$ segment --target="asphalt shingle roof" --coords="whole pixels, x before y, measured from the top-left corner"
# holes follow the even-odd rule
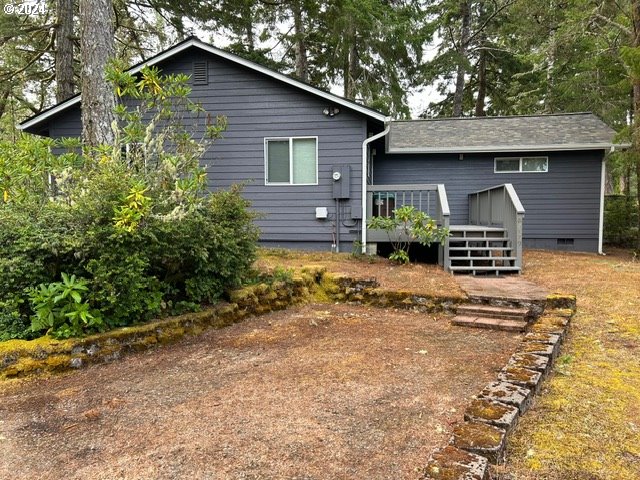
[[[602,149],[608,149],[613,145],[615,132],[595,115],[591,113],[562,114],[522,116],[456,118],[425,120],[397,121],[392,122],[388,141],[388,153],[433,152],[447,152],[454,153],[508,151]]]

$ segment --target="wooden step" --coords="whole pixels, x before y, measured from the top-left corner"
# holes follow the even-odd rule
[[[491,243],[500,243],[509,242],[510,238],[506,237],[494,238],[471,238],[453,237],[449,237],[449,243],[480,243],[484,244]]]
[[[476,304],[465,304],[459,306],[457,310],[458,315],[469,316],[480,316],[486,318],[506,319],[522,321],[527,321],[527,317],[531,311],[527,308],[521,308],[496,306]]]
[[[508,256],[475,256],[471,257],[465,256],[450,256],[450,259],[458,261],[465,260],[469,260],[480,261],[484,260],[507,261],[513,261],[517,259],[516,257]]]
[[[490,266],[486,267],[480,266],[450,266],[450,270],[454,272],[457,271],[472,271],[472,270],[481,272],[492,271],[505,271],[516,272],[520,271],[520,267],[514,266]]]
[[[452,319],[452,325],[460,326],[498,330],[517,332],[524,332],[528,325],[526,321],[511,320],[505,319],[487,318],[478,316],[458,315]]]
[[[451,251],[489,251],[493,250],[498,251],[508,251],[514,249],[511,247],[470,247],[466,246],[464,247],[449,247],[450,252]]]

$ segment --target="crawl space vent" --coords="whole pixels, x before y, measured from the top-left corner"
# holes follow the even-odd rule
[[[204,85],[208,84],[208,66],[206,61],[202,61],[198,62],[193,62],[193,70],[192,77],[194,85]]]

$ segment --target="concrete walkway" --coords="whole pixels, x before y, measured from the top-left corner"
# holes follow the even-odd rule
[[[531,301],[533,302],[544,301],[549,293],[549,291],[533,283],[523,279],[519,276],[488,277],[468,276],[458,275],[454,277],[463,291],[470,297],[499,299],[515,301]]]

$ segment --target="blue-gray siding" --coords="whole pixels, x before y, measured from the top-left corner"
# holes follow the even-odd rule
[[[534,156],[545,155],[549,157],[549,171],[545,173],[494,174],[494,157],[519,156],[523,154],[465,154],[461,160],[458,154],[406,154],[386,155],[380,152],[374,159],[374,184],[439,183],[445,184],[451,211],[451,224],[468,224],[468,193],[505,183],[512,183],[526,211],[523,234],[525,246],[543,248],[566,248],[557,246],[557,238],[573,238],[575,250],[596,251],[598,246],[602,151],[584,151],[580,152],[561,152],[535,153]]]
[[[333,118],[323,115],[322,110],[330,104],[324,100],[233,63],[198,50],[186,52],[160,65],[163,73],[191,73],[194,61],[208,61],[209,84],[205,85],[193,85],[192,99],[213,115],[225,115],[228,120],[228,128],[203,159],[211,190],[226,188],[235,183],[246,182],[245,196],[263,216],[258,222],[262,232],[261,240],[275,245],[296,242],[301,245],[327,249],[331,247],[335,206],[332,196],[332,165],[351,165],[351,200],[342,202],[344,212],[361,210],[361,155],[362,143],[367,134],[367,119],[360,114],[341,108],[341,112]],[[292,136],[318,136],[318,186],[265,186],[264,139],[270,137],[287,137]],[[80,111],[76,108],[55,118],[50,125],[50,136],[55,137],[80,135]],[[357,238],[357,226],[348,217],[342,222],[341,233],[344,248]],[[315,207],[328,207],[331,219],[322,221],[315,218]]]

